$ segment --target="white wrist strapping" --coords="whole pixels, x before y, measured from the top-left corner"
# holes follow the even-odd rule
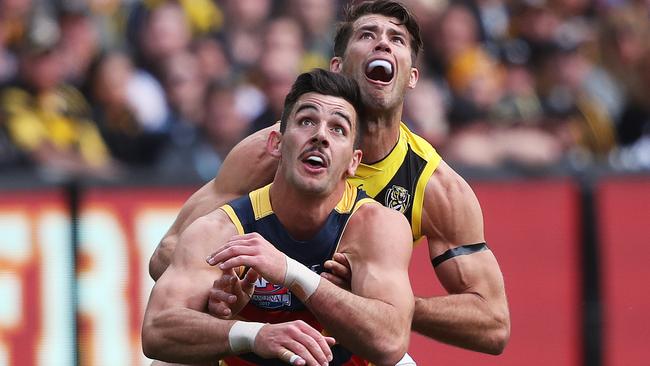
[[[284,285],[286,287],[300,297],[302,292],[304,296],[303,302],[305,301],[317,290],[321,277],[301,263],[285,255],[287,266]]]
[[[265,325],[264,323],[240,321],[236,321],[231,328],[228,335],[230,347],[233,353],[237,354],[252,351],[256,337],[261,328]]]

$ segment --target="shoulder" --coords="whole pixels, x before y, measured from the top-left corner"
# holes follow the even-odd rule
[[[382,243],[391,242],[390,245],[395,245],[394,240],[406,242],[410,248],[412,241],[410,226],[405,216],[398,211],[385,207],[378,203],[374,202],[364,204],[357,209],[350,219],[346,232],[350,232],[356,238],[364,238],[362,240],[375,241]]]
[[[226,213],[221,209],[216,209],[208,214],[198,218],[183,231],[180,238],[182,245],[178,245],[173,256],[182,258],[189,255],[193,257],[200,253],[204,257],[213,252],[230,238],[238,233],[234,224]]]
[[[467,203],[478,202],[472,189],[465,179],[442,160],[437,168],[430,177],[425,188],[425,202],[431,204],[437,203],[449,206],[453,203]]]
[[[384,271],[391,269],[408,268],[412,250],[412,238],[410,225],[404,215],[394,210],[385,207],[377,203],[368,203],[363,205],[352,215],[341,240],[341,244],[337,251],[345,254],[351,265],[353,273],[379,264]]]
[[[244,154],[250,159],[251,157],[256,158],[262,158],[266,156],[266,143],[271,132],[272,131],[279,131],[279,122],[271,126],[255,132],[241,140],[232,150],[228,155],[237,155]]]
[[[256,132],[243,139],[229,152],[224,161],[214,182],[214,186],[219,192],[237,195],[241,195],[270,183],[276,171],[278,160],[266,152],[266,147],[268,138],[271,132],[279,130],[279,122],[272,126]]]
[[[234,225],[230,218],[222,208],[220,208],[200,217],[191,224],[187,229],[192,235],[211,234],[217,231],[229,231],[230,226],[234,231]]]
[[[441,161],[438,167],[434,172],[427,183],[425,190],[422,218],[422,231],[428,238],[430,243],[439,241],[445,248],[439,248],[443,251],[453,246],[484,241],[483,236],[483,219],[480,204],[474,192],[466,180],[445,163]]]

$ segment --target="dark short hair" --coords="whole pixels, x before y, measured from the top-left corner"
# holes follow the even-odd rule
[[[365,15],[376,14],[397,19],[400,25],[404,25],[411,36],[410,44],[412,61],[414,65],[420,51],[423,47],[423,43],[420,32],[419,26],[415,17],[404,5],[396,1],[388,0],[376,0],[374,1],[365,1],[357,5],[350,5],[346,10],[344,20],[338,25],[334,41],[334,55],[338,57],[342,57],[346,50],[351,36],[352,36],[353,25],[356,20]]]
[[[320,69],[312,69],[314,70],[299,75],[285,99],[283,112],[281,117],[280,132],[284,133],[287,127],[289,117],[298,99],[303,95],[310,92],[342,98],[348,102],[354,107],[356,114],[356,122],[354,145],[355,149],[359,146],[361,133],[361,124],[364,120],[364,108],[362,102],[360,90],[356,81],[342,74]]]

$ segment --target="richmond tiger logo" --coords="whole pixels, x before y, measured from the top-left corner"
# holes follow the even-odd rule
[[[403,213],[408,209],[410,202],[410,194],[407,189],[397,185],[393,185],[387,192],[385,198],[385,206]]]

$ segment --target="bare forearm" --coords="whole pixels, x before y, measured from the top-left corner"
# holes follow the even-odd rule
[[[318,289],[307,302],[307,307],[333,336],[342,344],[353,352],[379,365],[394,365],[406,352],[408,345],[409,331],[408,322],[411,314],[404,314],[397,307],[379,300],[364,298],[339,288],[328,281],[322,280]]]
[[[426,336],[442,342],[467,349],[496,355],[502,353],[509,337],[509,325],[507,309],[503,309],[498,306],[492,306],[479,295],[470,293],[428,298],[416,298],[412,329]]]
[[[143,350],[147,357],[168,362],[181,363],[194,363],[214,361],[225,355],[230,353],[230,347],[228,339],[228,331],[232,325],[232,321],[218,320],[208,315],[194,310],[179,308],[172,308],[158,313],[145,320],[143,331]]]

